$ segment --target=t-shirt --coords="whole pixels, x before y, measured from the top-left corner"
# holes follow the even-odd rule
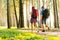
[[[44,13],[44,10],[42,10],[41,13],[42,17]]]

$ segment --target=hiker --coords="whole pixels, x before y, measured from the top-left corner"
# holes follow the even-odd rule
[[[30,22],[31,20],[31,28],[33,32],[33,27],[36,26],[34,27],[38,27],[37,20],[38,15],[38,11],[39,10],[35,9],[35,7],[32,7],[31,19]]]
[[[44,6],[42,6],[41,17],[40,17],[42,24],[42,32],[46,31],[45,30],[44,27],[47,27],[46,23],[46,19],[49,17],[49,10],[48,9],[44,9]],[[48,28],[49,30],[49,27]]]

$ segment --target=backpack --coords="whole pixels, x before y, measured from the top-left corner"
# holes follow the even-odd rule
[[[36,19],[38,15],[38,10],[34,9],[36,10],[32,11],[32,13],[31,17]]]
[[[47,18],[46,19],[48,18],[50,14],[48,9],[45,9],[43,13],[43,18]]]

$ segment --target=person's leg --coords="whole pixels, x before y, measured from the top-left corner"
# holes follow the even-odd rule
[[[33,32],[34,23],[32,21],[31,25],[31,29]]]
[[[49,29],[47,30],[50,30],[48,26],[46,23],[46,19],[44,20],[45,26],[46,27]]]
[[[42,32],[45,32],[45,27],[44,29],[45,25],[46,24],[42,24]]]
[[[50,30],[48,26],[46,23],[46,19],[43,19],[43,23],[44,27],[47,27],[48,29],[49,30]]]
[[[36,23],[35,21],[34,25],[37,29],[36,28],[37,32],[39,32],[39,29],[37,21]]]
[[[38,27],[38,23],[36,22],[34,22],[34,25],[37,29]]]
[[[31,29],[33,33],[33,31],[34,27],[33,29],[35,20],[34,18],[31,18]]]
[[[46,19],[43,18],[42,21],[42,32],[45,32],[46,23]]]

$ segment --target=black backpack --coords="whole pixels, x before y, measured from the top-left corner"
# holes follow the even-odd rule
[[[45,9],[43,14],[43,18],[47,18],[46,19],[49,17],[50,13],[48,9]]]

